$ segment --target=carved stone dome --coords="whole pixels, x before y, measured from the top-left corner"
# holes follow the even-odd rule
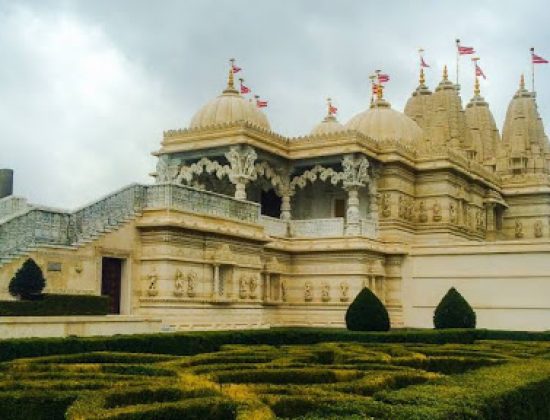
[[[324,118],[322,122],[318,123],[312,130],[309,135],[316,135],[329,134],[344,130],[345,129],[344,125],[339,122],[334,115],[329,115]]]
[[[270,130],[270,124],[265,114],[256,107],[254,103],[250,102],[240,95],[233,85],[233,74],[230,70],[228,85],[221,95],[212,100],[202,107],[193,117],[188,128],[202,128],[227,123],[232,123],[240,121],[246,121],[263,129]]]
[[[389,103],[382,98],[378,98],[371,108],[354,116],[345,126],[346,129],[358,131],[378,141],[391,140],[396,140],[405,143],[412,143],[422,139],[422,129],[409,117],[402,113],[392,109]]]

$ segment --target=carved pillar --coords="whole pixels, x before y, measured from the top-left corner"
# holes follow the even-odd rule
[[[220,279],[220,267],[218,264],[214,264],[213,267],[213,291],[212,296],[215,300],[219,295]]]
[[[254,177],[254,163],[257,157],[257,155],[253,148],[249,146],[239,146],[232,146],[229,151],[225,155],[230,164],[229,180],[235,185],[235,198],[241,200],[246,200],[246,186],[250,180]]]
[[[370,201],[369,210],[369,216],[377,225],[379,218],[378,195],[377,182],[379,175],[379,170],[372,166],[371,171],[372,175],[368,185],[369,191],[369,197]]]
[[[360,219],[359,202],[358,187],[356,186],[347,188],[348,195],[347,204],[345,235],[360,235],[361,232]]]
[[[369,182],[370,178],[368,173],[369,163],[366,157],[362,156],[357,157],[352,154],[345,155],[342,161],[342,166],[343,170],[342,174],[343,184],[344,188],[348,193],[345,234],[348,235],[361,235],[361,224],[359,206],[359,188],[363,187]]]
[[[268,302],[272,301],[271,290],[271,277],[269,272],[265,272],[264,292],[264,301]]]
[[[291,198],[290,193],[283,193],[282,197],[280,198],[282,199],[281,206],[281,212],[280,216],[281,220],[287,221],[291,220]]]
[[[236,188],[234,197],[239,200],[246,200],[247,196],[246,195],[246,186],[247,182],[245,178],[239,177],[240,178],[236,178],[236,180],[234,183]]]
[[[370,275],[369,278],[369,288],[373,294],[377,295],[376,290],[376,278],[374,275]]]

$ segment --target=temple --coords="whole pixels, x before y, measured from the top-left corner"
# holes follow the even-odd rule
[[[501,135],[476,79],[473,95],[465,107],[445,68],[441,81],[433,92],[426,86],[423,72],[402,113],[392,108],[380,88],[373,102],[343,125],[331,111],[307,135],[290,139],[272,131],[266,114],[236,90],[232,69],[223,92],[197,111],[187,128],[166,131],[155,155],[159,160],[150,185],[133,184],[76,211],[52,210],[12,195],[0,199],[0,298],[9,299],[8,282],[26,258],[33,257],[44,270],[49,292],[111,295],[113,315],[155,318],[167,330],[262,328],[272,326],[343,326],[345,309],[363,286],[371,289],[387,306],[393,327],[431,327],[434,308],[450,287],[458,288],[477,312],[479,327],[530,330],[550,329],[550,209],[549,144],[537,107],[535,93],[527,90],[523,78],[509,105]]]

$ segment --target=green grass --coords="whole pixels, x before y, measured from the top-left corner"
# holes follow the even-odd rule
[[[282,418],[293,419],[501,419],[550,419],[550,342],[481,340],[471,343],[430,344],[418,342],[405,343],[337,341],[310,344],[219,344],[217,351],[183,356],[162,354],[101,351],[14,359],[0,363],[0,418],[7,420],[32,419],[67,420],[118,419],[227,419],[256,420]]]

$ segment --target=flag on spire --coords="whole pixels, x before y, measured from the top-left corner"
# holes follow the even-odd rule
[[[486,78],[486,77],[484,73],[477,63],[475,64],[475,68],[476,76],[479,77],[483,77],[484,81]]]
[[[236,59],[232,58],[229,60],[230,62],[233,73],[237,73],[243,69],[241,68],[236,65],[235,64],[235,60]]]
[[[239,79],[240,83],[240,93],[242,94],[246,94],[251,92],[250,88],[249,88],[243,84],[244,79],[240,78],[242,79]]]
[[[378,82],[381,83],[385,83],[389,81],[390,80],[390,76],[387,74],[378,73],[377,78],[378,76]]]
[[[425,62],[425,61],[421,55],[420,58],[420,66],[423,68],[428,68],[431,66],[429,65]]]
[[[327,99],[328,105],[328,114],[331,115],[331,116],[336,114],[338,110],[337,107],[333,106],[333,105],[330,98]]]
[[[532,63],[535,64],[544,64],[549,63],[549,61],[540,56],[536,55],[534,52],[534,48],[531,48]]]
[[[255,95],[256,102],[256,106],[259,108],[263,108],[268,106],[268,101],[260,100],[260,96],[259,95]]]
[[[456,41],[457,48],[459,55],[468,55],[476,53],[474,47],[462,46],[460,45],[460,41],[458,38]]]
[[[420,61],[420,67],[423,68],[429,68],[430,66],[425,61],[423,57],[424,49],[420,48],[418,50]]]

